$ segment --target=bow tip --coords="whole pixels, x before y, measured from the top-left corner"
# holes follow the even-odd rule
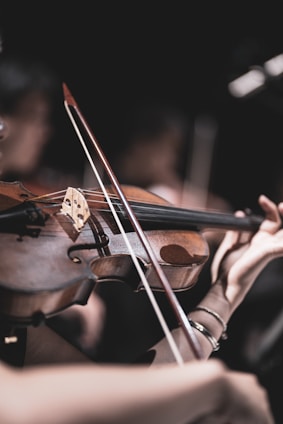
[[[66,101],[68,105],[75,106],[76,106],[76,103],[66,83],[64,81],[63,83],[63,92],[65,100]]]

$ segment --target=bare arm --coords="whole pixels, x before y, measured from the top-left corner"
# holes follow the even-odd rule
[[[7,424],[76,424],[102,423],[107,424],[144,424],[145,422],[159,424],[188,424],[198,422],[206,422],[207,417],[214,417],[216,423],[251,424],[273,424],[265,390],[259,386],[254,376],[231,372],[220,362],[216,360],[192,361],[183,366],[169,365],[148,368],[144,366],[123,366],[67,365],[32,367],[19,370],[0,365],[0,422]]]
[[[211,270],[213,283],[210,290],[198,305],[216,313],[226,325],[234,312],[241,303],[252,286],[256,278],[266,265],[272,260],[283,255],[283,233],[280,215],[283,211],[283,203],[278,206],[264,196],[260,196],[259,203],[266,215],[258,231],[254,234],[248,232],[232,231],[227,232],[214,257]],[[223,325],[211,313],[201,310],[195,310],[188,315],[193,321],[198,322],[207,328],[210,333],[218,341],[223,333]],[[154,363],[173,362],[174,358],[165,338],[153,347],[156,352]],[[179,328],[172,332],[185,361],[194,359],[194,355],[181,329]],[[205,359],[209,357],[212,351],[212,345],[207,338],[197,330],[194,330],[202,347]]]

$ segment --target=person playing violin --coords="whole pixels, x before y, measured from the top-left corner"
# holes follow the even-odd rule
[[[72,170],[72,176],[66,169],[67,164],[58,169],[57,161],[61,159],[60,150],[57,146],[58,142],[61,115],[59,106],[62,100],[62,89],[61,82],[54,68],[45,62],[23,55],[10,53],[2,51],[0,55],[0,176],[2,180],[7,181],[19,180],[29,189],[37,194],[45,193],[51,190],[57,190],[68,185],[76,186],[81,183],[79,167]]]
[[[109,364],[99,365],[89,361],[79,364],[77,359],[70,363],[29,365],[20,370],[4,363],[0,367],[2,385],[0,391],[0,421],[13,424],[38,423],[48,424],[95,423],[158,423],[162,424],[189,423],[239,423],[271,424],[275,423],[269,403],[267,391],[259,384],[256,375],[229,370],[223,362],[213,358],[207,359],[215,346],[212,341],[220,338],[223,333],[222,319],[225,324],[251,286],[253,281],[269,261],[283,255],[283,234],[279,212],[283,214],[283,204],[276,205],[263,195],[258,201],[267,215],[256,234],[243,234],[238,231],[228,231],[216,255],[213,265],[213,284],[210,292],[201,304],[201,308],[190,314],[191,319],[201,324],[208,330],[204,333],[196,330],[205,356],[201,359],[187,358],[188,347],[180,335],[174,334],[186,359],[182,366],[172,363],[162,363],[164,358],[156,365],[125,365]],[[55,347],[46,343],[44,349],[52,353]]]
[[[180,327],[172,331],[184,361],[182,365],[174,364],[166,338],[158,342],[160,349],[154,346],[156,353],[152,366],[142,365],[96,364],[81,352],[76,350],[47,327],[28,328],[26,354],[23,368],[19,369],[2,361],[0,368],[1,379],[0,408],[0,422],[13,424],[38,423],[54,424],[75,423],[151,423],[192,423],[221,422],[274,424],[266,390],[259,383],[255,375],[231,371],[220,361],[209,357],[218,347],[218,341],[226,330],[227,322],[252,285],[254,280],[268,262],[283,254],[283,238],[280,215],[283,211],[283,204],[277,206],[265,196],[260,196],[259,203],[267,215],[255,235],[251,232],[228,231],[215,256],[212,268],[212,284],[210,290],[195,310],[190,312],[189,318],[204,355],[196,361],[194,353],[183,336]],[[96,338],[103,324],[104,315],[100,310],[98,299],[93,318],[92,331]],[[38,356],[30,354],[29,346],[30,340],[37,344]],[[3,124],[2,129],[6,127],[7,116],[2,108]],[[2,149],[2,164],[6,152]],[[93,299],[99,298],[93,293]],[[2,142],[6,140],[3,135]]]

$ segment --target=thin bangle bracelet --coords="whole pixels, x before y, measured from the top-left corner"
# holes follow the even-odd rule
[[[215,352],[219,350],[220,346],[217,340],[211,334],[206,327],[201,324],[198,322],[194,321],[189,318],[189,322],[193,328],[194,328],[204,335],[211,344],[212,346],[213,352]]]
[[[223,329],[222,336],[221,334],[221,339],[225,340],[228,338],[227,331],[227,326],[226,324],[220,315],[216,312],[204,306],[196,306],[198,307],[194,308],[195,311],[198,310],[206,312],[212,316],[222,325]]]

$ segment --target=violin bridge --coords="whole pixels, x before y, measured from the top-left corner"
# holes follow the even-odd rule
[[[62,203],[61,212],[66,215],[72,219],[73,226],[77,232],[81,231],[88,219],[90,215],[88,204],[84,196],[80,190],[72,187],[68,187],[63,201]]]

